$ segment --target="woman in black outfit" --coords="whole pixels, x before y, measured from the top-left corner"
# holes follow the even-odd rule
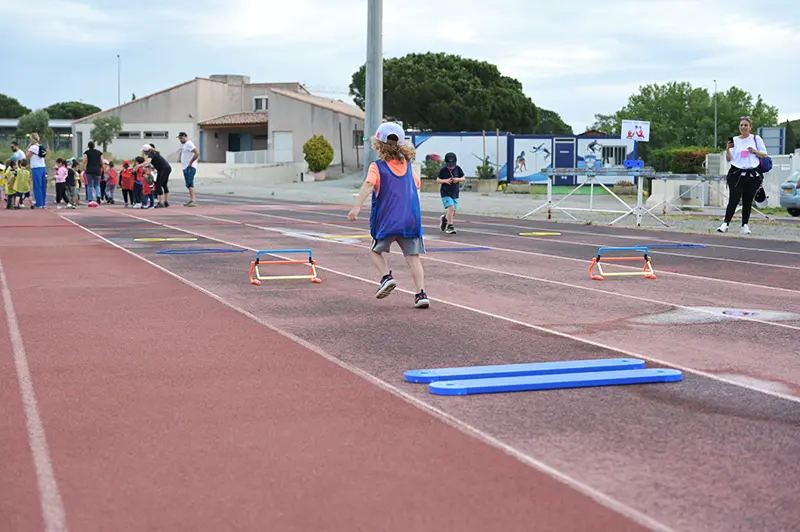
[[[725,154],[726,160],[731,164],[727,177],[727,185],[729,189],[729,199],[723,224],[716,231],[723,233],[727,231],[740,201],[742,201],[742,221],[741,234],[750,234],[749,221],[752,208],[752,203],[763,181],[764,176],[760,166],[760,160],[768,156],[763,139],[751,133],[752,124],[749,117],[742,117],[739,124],[740,136],[729,138]]]
[[[142,150],[146,158],[144,164],[135,166],[143,166],[152,165],[157,173],[155,185],[158,198],[158,202],[154,208],[160,208],[169,207],[168,197],[169,191],[167,184],[171,173],[171,164],[158,152],[153,144],[142,146]]]
[[[93,195],[96,196],[96,202],[99,204],[101,200],[100,189],[100,181],[104,170],[103,166],[102,152],[95,148],[95,143],[91,141],[88,144],[88,150],[84,152],[82,161],[87,180],[86,193],[87,202],[94,201]]]

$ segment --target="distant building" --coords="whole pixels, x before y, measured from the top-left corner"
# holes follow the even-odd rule
[[[72,121],[67,119],[63,120],[59,119],[50,119],[49,126],[53,131],[53,138],[46,141],[49,151],[72,150]],[[26,143],[23,139],[17,139],[16,133],[19,120],[0,118],[0,146],[8,147],[11,142],[17,140],[21,145]],[[27,146],[20,146],[25,149]]]
[[[197,78],[72,122],[73,150],[77,155],[85,150],[96,118],[113,115],[119,116],[124,128],[108,148],[117,158],[130,158],[139,154],[143,144],[153,143],[161,153],[173,159],[180,146],[177,135],[181,131],[186,132],[199,148],[201,163],[303,162],[302,146],[312,135],[321,134],[333,145],[335,155],[333,164],[339,164],[343,157],[346,166],[355,167],[360,162],[365,115],[357,106],[313,95],[299,83],[251,83],[249,77],[237,75],[214,75],[209,78]]]

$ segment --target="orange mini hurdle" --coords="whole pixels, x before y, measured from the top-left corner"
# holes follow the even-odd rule
[[[594,280],[603,280],[607,276],[642,276],[648,279],[657,279],[655,275],[648,252],[648,247],[644,246],[636,246],[634,247],[611,247],[599,248],[597,255],[592,261],[589,271],[590,278]],[[635,261],[644,260],[645,263],[642,271],[626,272],[603,272],[601,265],[601,259],[606,262],[627,261]],[[643,258],[637,257],[602,257],[604,251],[643,251]],[[599,275],[593,272],[596,265]]]
[[[261,285],[261,281],[268,280],[291,280],[308,279],[315,283],[322,283],[321,279],[317,277],[316,266],[316,262],[313,258],[311,249],[280,249],[278,250],[260,250],[256,252],[256,258],[251,263],[249,274],[251,284],[257,285]],[[310,266],[310,274],[302,275],[261,276],[258,266],[267,265],[292,265],[294,264],[300,265],[305,264]],[[263,255],[274,254],[281,253],[308,253],[308,260],[278,260],[264,261],[259,258]]]

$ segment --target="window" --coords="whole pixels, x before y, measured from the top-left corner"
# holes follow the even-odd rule
[[[613,146],[609,147],[602,147],[602,162],[604,165],[607,164],[622,165],[626,157],[626,146]]]
[[[365,132],[363,130],[355,129],[353,132],[352,142],[354,147],[363,147],[364,141],[363,137]]]
[[[141,132],[137,131],[136,132],[128,131],[121,131],[118,135],[117,139],[140,139],[141,137]]]
[[[254,103],[253,108],[255,112],[264,111],[268,111],[268,96],[258,96],[253,98]]]
[[[169,133],[165,131],[156,131],[158,132],[145,131],[143,138],[146,139],[168,139]]]

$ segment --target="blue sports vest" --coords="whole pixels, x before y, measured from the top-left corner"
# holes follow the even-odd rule
[[[402,176],[397,176],[392,172],[387,163],[378,159],[376,163],[379,173],[380,185],[377,197],[373,189],[370,222],[370,235],[377,240],[392,236],[398,236],[406,238],[415,238],[423,235],[419,197],[413,174],[412,164],[408,162],[406,174]]]

